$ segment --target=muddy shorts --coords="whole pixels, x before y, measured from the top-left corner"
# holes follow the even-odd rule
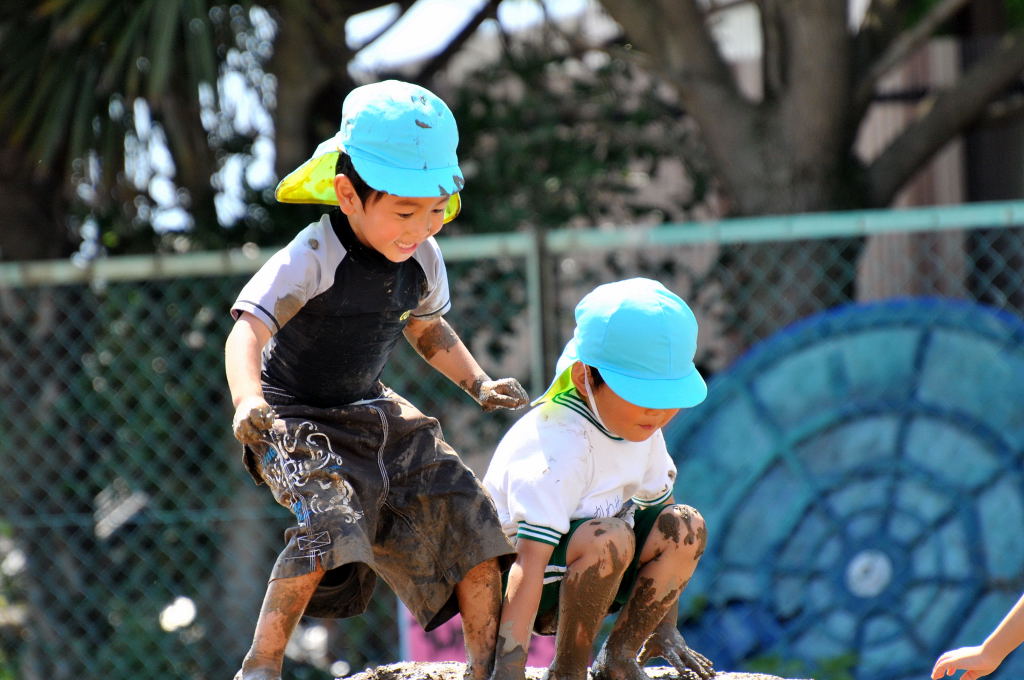
[[[340,618],[361,614],[368,605],[378,575],[385,580],[427,631],[433,629],[459,612],[453,589],[472,567],[496,557],[503,568],[514,559],[514,549],[504,536],[492,501],[474,474],[444,440],[437,420],[426,416],[395,392],[386,389],[383,397],[334,408],[315,408],[303,405],[273,404],[279,418],[266,443],[245,448],[246,465],[257,481],[268,485],[276,500],[294,514],[297,525],[285,531],[286,545],[274,564],[271,579],[293,577],[315,571],[318,561],[327,571],[304,613],[317,617]]]
[[[609,609],[609,613],[617,612],[627,602],[638,574],[641,551],[654,524],[661,512],[672,504],[667,503],[647,508],[636,508],[633,513],[633,529],[636,540],[636,550],[634,556],[623,575],[618,591]],[[577,529],[592,518],[583,518],[571,522],[569,530],[561,539],[552,554],[544,574],[544,584],[540,603],[538,607],[538,619],[544,614],[557,607],[559,599],[560,585],[566,572],[566,559],[568,545],[572,536]]]

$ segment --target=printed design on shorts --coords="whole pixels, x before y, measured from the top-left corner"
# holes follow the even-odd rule
[[[332,448],[329,437],[310,421],[303,421],[293,428],[282,430],[272,428],[264,434],[263,440],[270,446],[263,459],[263,475],[267,484],[287,494],[286,504],[295,516],[300,533],[296,540],[297,547],[303,554],[303,558],[315,563],[317,557],[325,555],[331,544],[330,532],[324,530],[314,531],[311,521],[313,516],[330,512],[345,523],[351,524],[362,518],[363,514],[352,506],[354,493],[352,487],[339,473],[344,461]],[[307,453],[308,457],[297,458],[292,456],[297,450]]]
[[[329,547],[330,543],[330,534],[326,531],[322,531],[310,536],[299,536],[297,539],[297,545],[300,551],[306,552],[323,549]]]

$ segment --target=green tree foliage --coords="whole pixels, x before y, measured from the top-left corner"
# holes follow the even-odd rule
[[[328,24],[316,25],[317,15],[286,2],[267,3],[272,14],[262,14],[264,24],[277,25],[269,39],[252,20],[253,7],[202,0],[126,3],[113,0],[39,1],[0,16],[0,86],[0,130],[30,163],[37,181],[49,180],[78,231],[68,242],[91,238],[109,253],[222,247],[252,241],[281,242],[320,210],[275,204],[267,186],[250,186],[241,171],[242,209],[218,219],[214,201],[224,185],[224,162],[233,157],[243,167],[252,160],[256,134],[233,128],[231,102],[220,97],[217,85],[227,70],[241,71],[262,103],[273,112],[277,90],[293,91],[295,78],[272,49],[290,49],[287,29],[294,21],[323,31]],[[696,137],[662,87],[618,56],[553,49],[554,33],[516,46],[507,40],[498,60],[465,77],[453,96],[463,132],[462,154],[475,177],[462,227],[474,231],[640,218],[650,222],[680,217],[707,194],[706,172],[697,172],[676,204],[656,205],[628,198],[649,177],[662,171],[656,159],[671,156],[691,164]],[[147,167],[148,147],[166,143],[171,167],[161,179],[179,192],[174,201],[190,215],[188,233],[155,234],[152,228],[158,209],[150,188],[157,171]],[[321,88],[327,100],[279,102],[281,107],[308,111],[304,143],[307,150],[336,125],[341,100],[352,81],[337,75]],[[341,3],[356,11],[379,3]],[[444,63],[439,57],[423,68],[432,71]],[[316,64],[310,66],[310,80],[317,80]],[[489,14],[486,5],[474,22]],[[328,42],[310,36],[308,43]]]
[[[9,137],[16,144],[23,144],[43,172],[59,169],[62,162],[86,157],[97,150],[112,161],[103,165],[103,178],[111,184],[123,158],[123,139],[130,131],[131,112],[116,105],[115,101],[130,102],[141,96],[157,108],[170,97],[180,96],[186,104],[199,109],[198,86],[214,84],[219,69],[215,36],[226,27],[211,18],[210,3],[200,0],[144,1],[130,4],[114,0],[49,0],[28,8],[9,3],[0,18],[4,26],[0,66],[0,117],[15,121]]]
[[[931,108],[958,122],[945,123],[927,115],[868,169],[847,152],[878,78],[963,10],[966,0],[874,1],[863,24],[846,38],[803,51],[798,36],[845,32],[846,2],[813,3],[815,12],[801,12],[776,2],[752,1],[763,18],[765,96],[762,102],[742,102],[717,56],[707,28],[719,3],[675,2],[663,8],[601,0],[625,33],[598,52],[585,53],[548,26],[528,48],[506,47],[502,60],[468,76],[456,99],[465,137],[463,154],[476,171],[474,192],[501,186],[500,200],[468,201],[465,228],[498,229],[500,225],[598,223],[604,221],[678,219],[707,196],[709,176],[725,191],[728,209],[742,213],[882,204],[944,141],[982,114],[986,102],[1003,92],[988,75],[981,94],[953,88]],[[0,258],[29,257],[74,250],[83,234],[113,253],[219,247],[251,241],[279,242],[316,211],[279,210],[263,186],[249,186],[241,172],[242,206],[233,212],[214,207],[225,185],[225,162],[251,162],[257,133],[234,126],[229,105],[221,100],[218,84],[228,70],[241,73],[277,123],[278,173],[336,124],[340,100],[353,83],[345,68],[353,53],[342,37],[347,16],[382,5],[378,0],[340,0],[331,4],[270,0],[261,6],[208,0],[33,0],[0,8],[0,131],[13,153],[0,153],[0,193],[9,207]],[[139,167],[149,142],[166,143],[172,168],[163,179],[192,228],[185,234],[155,235],[151,227],[159,208],[149,190],[156,171]],[[625,200],[644,176],[659,173],[651,153],[700,166],[689,168],[691,185],[668,206]],[[433,87],[448,58],[500,3],[487,1],[441,54],[405,77]],[[987,0],[1002,5],[1011,27],[1024,15],[1022,0]],[[1021,54],[1010,33],[1000,73]],[[140,139],[139,111],[152,118],[153,139]],[[799,79],[791,76],[812,52],[815,66]],[[709,152],[695,151],[695,121]],[[816,112],[801,110],[798,102],[823,103]],[[396,2],[399,17],[414,2]],[[821,116],[823,135],[810,134]],[[813,91],[819,81],[833,89]]]
[[[573,53],[558,46],[558,36],[545,31],[521,41],[506,40],[500,58],[461,79],[452,102],[461,133],[460,151],[468,178],[464,214],[452,226],[452,231],[515,231],[520,229],[660,222],[685,219],[701,208],[711,194],[710,172],[698,136],[664,88],[620,55],[594,49]],[[668,187],[668,196],[643,193],[653,182]],[[675,176],[684,178],[683,183],[672,183]]]
[[[65,206],[65,218],[90,214],[108,234],[106,244],[116,249],[124,238],[140,241],[126,249],[152,250],[156,242],[145,215],[152,202],[145,185],[151,174],[137,167],[147,162],[142,153],[126,160],[126,149],[139,148],[136,110],[140,99],[159,125],[175,165],[176,180],[188,193],[180,198],[201,222],[212,210],[210,179],[216,159],[202,115],[204,110],[216,110],[218,73],[243,22],[245,12],[205,0],[144,0],[128,3],[117,0],[41,0],[27,3],[6,3],[0,13],[0,132],[18,153],[16,157],[4,157],[1,172],[43,188],[36,200],[56,201]],[[66,225],[49,225],[47,236],[74,244],[60,228]],[[128,176],[133,161],[137,177]]]

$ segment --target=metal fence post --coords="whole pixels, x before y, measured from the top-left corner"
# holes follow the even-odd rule
[[[528,232],[529,244],[525,257],[526,278],[531,355],[530,360],[530,393],[536,396],[540,395],[545,386],[545,342],[544,277],[543,273],[544,259],[544,233],[539,227]]]

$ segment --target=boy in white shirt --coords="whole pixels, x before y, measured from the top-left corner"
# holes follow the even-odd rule
[[[674,503],[675,467],[667,451],[661,429],[681,409],[702,403],[708,390],[693,362],[697,333],[696,319],[684,301],[656,281],[638,278],[598,286],[575,307],[576,330],[557,363],[555,380],[534,408],[513,426],[499,444],[483,481],[494,499],[506,534],[517,543],[517,558],[507,577],[492,680],[523,680],[530,633],[556,634],[556,655],[548,671],[548,679],[585,680],[595,635],[605,614],[622,609],[592,668],[595,680],[647,680],[640,663],[648,657],[661,656],[688,678],[709,678],[715,673],[708,659],[687,647],[676,627],[677,599],[692,575],[707,543],[703,517],[691,507]]]

